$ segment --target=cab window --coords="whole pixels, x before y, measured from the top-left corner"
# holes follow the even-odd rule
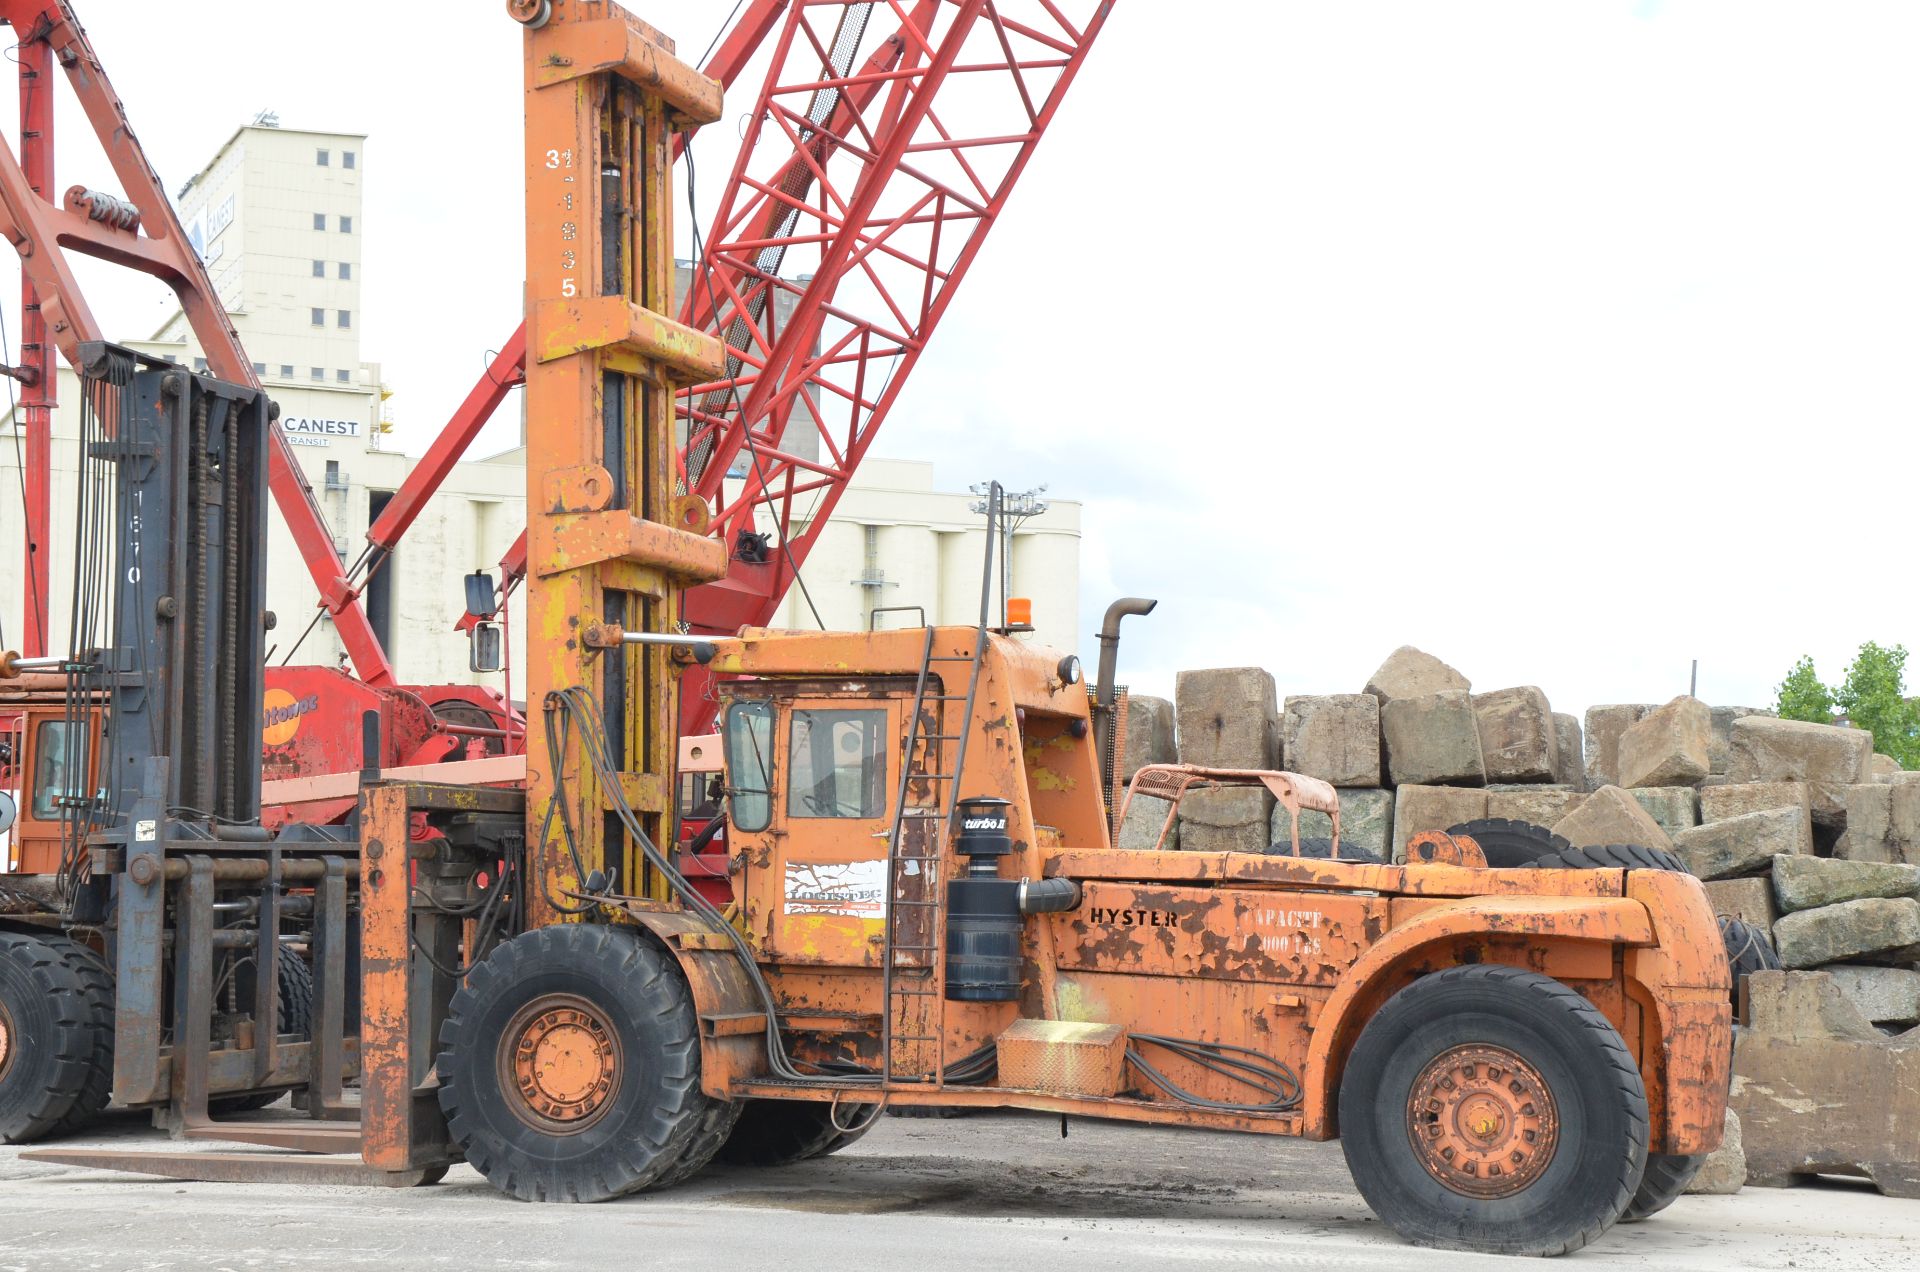
[[[887,712],[883,709],[795,710],[792,714],[789,753],[789,785],[788,816],[795,818],[877,818],[885,811]]]
[[[35,766],[32,803],[33,816],[40,820],[58,820],[60,816],[60,800],[64,797],[80,794],[79,783],[83,781],[79,737],[66,720],[45,720],[38,726],[35,736]]]
[[[772,759],[772,705],[764,701],[738,702],[728,709],[725,731],[728,766],[728,812],[733,826],[740,831],[755,832],[766,829],[771,819]]]

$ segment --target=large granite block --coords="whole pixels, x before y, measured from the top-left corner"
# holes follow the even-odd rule
[[[1486,777],[1476,716],[1469,695],[1464,691],[1446,691],[1435,694],[1388,700],[1380,710],[1388,783],[1395,785],[1482,785]]]
[[[1419,697],[1442,692],[1471,690],[1470,681],[1462,674],[1437,658],[1414,647],[1403,645],[1394,651],[1370,677],[1364,691],[1378,698],[1383,704],[1400,698]]]
[[[1543,691],[1531,685],[1472,695],[1488,782],[1553,782],[1557,760],[1557,741],[1550,705]]]
[[[1261,668],[1241,667],[1182,671],[1176,678],[1176,711],[1178,723],[1178,751],[1181,762],[1208,767],[1272,769],[1280,767],[1275,726],[1278,713],[1273,677]]]
[[[1589,795],[1569,814],[1551,827],[1553,832],[1564,837],[1575,847],[1618,845],[1633,845],[1668,850],[1672,846],[1669,836],[1630,793],[1616,786],[1605,786]]]
[[[1808,783],[1814,821],[1837,824],[1845,819],[1844,787],[1872,781],[1870,762],[1874,747],[1871,733],[1859,729],[1751,715],[1734,721],[1730,731],[1730,757],[1728,775],[1736,781],[1799,781]]]
[[[1619,747],[1620,783],[1623,787],[1653,787],[1692,786],[1708,775],[1711,732],[1711,712],[1703,701],[1682,695],[1651,712],[1620,735]]]
[[[1590,789],[1620,784],[1618,753],[1620,739],[1627,729],[1645,717],[1653,708],[1653,704],[1611,704],[1590,707],[1585,714],[1584,742],[1587,783]]]
[[[1381,731],[1379,702],[1373,695],[1361,694],[1286,697],[1284,708],[1281,745],[1288,770],[1324,780],[1337,787],[1378,787],[1381,782]]]

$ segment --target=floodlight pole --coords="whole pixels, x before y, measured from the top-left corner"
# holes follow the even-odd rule
[[[1049,511],[1050,503],[1041,497],[1049,487],[1044,483],[1030,491],[1002,493],[997,528],[1000,539],[998,546],[1000,561],[1000,627],[1007,628],[1007,600],[1011,593],[1013,536],[1016,529],[1027,520]],[[970,503],[970,511],[984,515],[989,513],[990,502],[989,493],[995,483],[988,481],[970,485],[971,492],[982,497]],[[993,518],[989,516],[988,533],[993,533],[996,528]]]

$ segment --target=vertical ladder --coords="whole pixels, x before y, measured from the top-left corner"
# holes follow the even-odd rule
[[[888,852],[883,981],[882,1080],[941,1084],[944,1025],[944,853],[959,795],[980,672],[989,638],[984,622],[976,628],[971,654],[935,654],[936,629],[928,626],[903,753]],[[934,674],[935,663],[968,663],[966,693],[945,693],[946,680]],[[932,784],[932,807],[908,811],[907,796],[914,780]],[[917,748],[924,744],[927,772],[911,771]],[[958,729],[949,731],[942,727],[959,703]],[[941,761],[951,743],[952,769],[946,772]],[[925,728],[931,716],[934,731]]]

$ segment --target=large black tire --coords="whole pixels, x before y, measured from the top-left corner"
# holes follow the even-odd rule
[[[278,1034],[311,1038],[314,985],[312,969],[299,955],[283,949],[276,960]],[[209,1099],[209,1112],[216,1117],[263,1109],[277,1102],[284,1093],[282,1089],[240,1095],[218,1096]],[[237,992],[243,1002],[251,1001],[253,986],[252,977],[238,977]]]
[[[1755,972],[1781,969],[1782,965],[1769,934],[1764,929],[1729,916],[1720,916],[1718,922],[1733,978],[1734,996],[1737,1005],[1740,981]]]
[[[1575,848],[1541,858],[1532,864],[1535,869],[1643,869],[1689,874],[1685,862],[1670,851],[1637,845],[1606,845]]]
[[[1333,850],[1331,837],[1303,837],[1300,841],[1298,857],[1305,859],[1333,859]],[[1383,859],[1371,850],[1343,840],[1340,846],[1339,859],[1367,863],[1378,863]],[[1291,838],[1279,840],[1270,846],[1269,855],[1293,855]]]
[[[1450,827],[1446,833],[1450,835],[1464,834],[1473,837],[1482,849],[1489,868],[1519,868],[1529,866],[1542,857],[1566,851],[1573,847],[1569,841],[1544,827],[1516,819],[1498,818],[1480,818]]]
[[[67,938],[0,931],[0,1027],[7,1039],[0,1047],[0,1142],[24,1143],[79,1124],[105,1106],[100,1074],[111,1077],[113,1030],[111,987],[98,960]]]
[[[114,1010],[114,982],[112,973],[102,956],[78,941],[66,936],[48,936],[41,938],[60,955],[76,973],[85,987],[96,1041],[85,1083],[73,1107],[51,1134],[58,1135],[75,1132],[92,1123],[109,1104],[113,1075]]]
[[[875,1119],[873,1106],[842,1102],[835,1112],[832,1102],[776,1100],[746,1100],[737,1125],[717,1156],[730,1165],[757,1167],[778,1167],[834,1153],[863,1137]]]
[[[473,969],[453,999],[439,1038],[440,1103],[453,1138],[469,1162],[500,1190],[523,1200],[596,1202],[657,1186],[681,1168],[715,1112],[701,1089],[696,1011],[685,978],[663,950],[632,929],[578,923],[542,928],[503,943]],[[567,1086],[554,1076],[556,1055],[572,1073],[597,1072],[601,1077]]]
[[[1530,1256],[1561,1255],[1593,1241],[1620,1217],[1640,1184],[1647,1160],[1649,1120],[1644,1086],[1632,1055],[1604,1014],[1573,990],[1547,976],[1504,965],[1478,964],[1452,967],[1418,980],[1395,995],[1368,1021],[1347,1062],[1339,1094],[1339,1126],[1352,1176],[1366,1201],[1396,1231],[1415,1244]],[[1487,1122],[1508,1132],[1483,1159],[1469,1137]],[[1476,1197],[1462,1188],[1500,1189],[1493,1168],[1527,1177],[1514,1192]],[[1445,1145],[1449,1136],[1467,1149],[1429,1167],[1423,1145]],[[1496,1049],[1534,1071],[1489,1062],[1485,1050]],[[1416,1084],[1456,1102],[1451,1109],[1436,1099],[1416,1095]],[[1547,1140],[1548,1113],[1557,1114],[1557,1132]]]
[[[1681,1155],[1649,1153],[1643,1179],[1632,1200],[1620,1218],[1620,1222],[1639,1222],[1665,1209],[1681,1196],[1706,1162],[1707,1154]]]
[[[703,1114],[694,1135],[679,1162],[668,1170],[652,1187],[658,1188],[672,1187],[695,1176],[713,1161],[731,1136],[741,1115],[744,1102],[709,1099],[707,1111]]]

